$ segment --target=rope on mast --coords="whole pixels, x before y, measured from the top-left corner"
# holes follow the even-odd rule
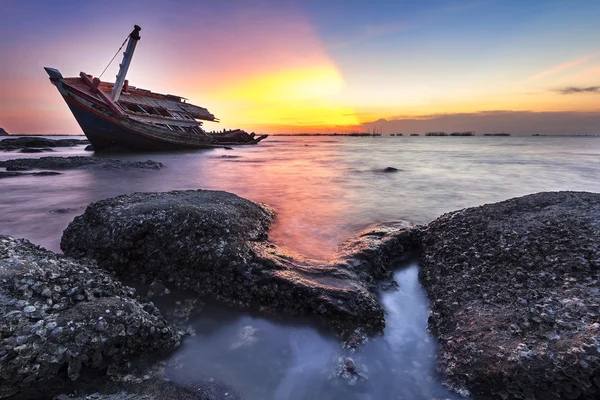
[[[129,35],[128,35],[121,46],[120,47],[115,54],[103,71],[98,78],[100,79],[114,60],[126,43],[128,41]]]

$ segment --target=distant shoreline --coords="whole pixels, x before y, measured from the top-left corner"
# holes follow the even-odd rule
[[[275,133],[270,133],[271,136],[286,136],[313,137],[317,136],[330,137],[600,137],[600,133],[596,134],[513,134],[483,134],[461,135],[451,135],[453,134],[441,135],[413,134],[382,134],[360,133]],[[26,136],[31,137],[65,136],[80,137],[85,137],[85,134],[67,134],[51,133],[47,134],[39,133],[34,134],[26,133],[20,134],[12,133],[7,135],[0,135],[0,140],[5,138]]]
[[[414,136],[423,137],[600,137],[600,134],[525,134],[484,134],[462,135],[454,135],[450,134],[442,135],[412,134],[374,134],[364,133],[358,134],[324,133],[296,133],[298,134],[290,133],[283,134],[275,133],[269,134],[274,137],[277,136],[298,136],[305,137],[318,136],[335,137],[339,136],[360,137],[416,137]]]

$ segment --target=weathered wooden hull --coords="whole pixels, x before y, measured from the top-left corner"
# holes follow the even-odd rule
[[[84,133],[93,147],[95,151],[124,148],[133,151],[164,151],[194,148],[206,148],[215,147],[215,145],[210,143],[183,143],[172,140],[162,140],[157,136],[148,137],[137,131],[90,111],[80,105],[66,99],[70,109]]]
[[[206,133],[202,134],[185,132],[176,132],[169,129],[145,123],[130,117],[112,105],[107,103],[93,94],[82,90],[66,82],[58,70],[46,68],[52,82],[61,94],[85,135],[89,140],[95,151],[100,151],[115,148],[126,149],[132,151],[165,151],[183,149],[192,149],[221,147],[225,145],[234,145],[255,144],[267,135],[263,135],[259,138],[249,137],[245,140],[229,141],[222,142]]]

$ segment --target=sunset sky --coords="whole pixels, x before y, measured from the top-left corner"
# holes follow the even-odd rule
[[[186,97],[194,104],[204,106],[222,120],[222,124],[207,124],[207,129],[237,128],[264,133],[353,131],[377,128],[385,132],[443,130],[509,131],[516,133],[600,133],[600,1],[530,0],[389,1],[335,0],[259,1],[43,1],[1,0],[0,47],[0,126],[12,133],[81,133],[79,127],[42,68],[48,66],[58,68],[64,76],[77,76],[81,70],[98,77],[135,24],[143,30],[128,76],[131,85]],[[121,54],[101,79],[114,80]]]

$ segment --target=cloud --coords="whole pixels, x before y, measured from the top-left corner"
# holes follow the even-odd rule
[[[562,94],[588,93],[600,93],[600,86],[590,86],[588,87],[567,87],[555,90],[559,93]]]
[[[590,56],[584,56],[577,59],[572,60],[559,65],[555,66],[530,77],[529,80],[536,80],[573,68],[585,63],[590,59]]]

